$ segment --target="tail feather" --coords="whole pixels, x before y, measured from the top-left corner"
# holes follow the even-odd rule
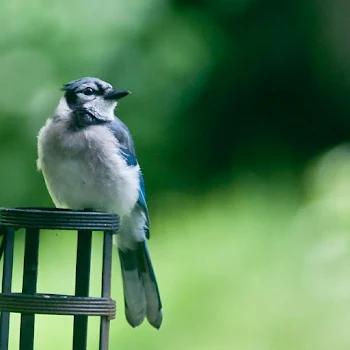
[[[146,314],[148,320],[151,325],[158,329],[160,328],[162,321],[162,305],[160,295],[156,278],[149,254],[149,253],[146,241],[139,243],[139,258],[142,274],[143,283],[145,291],[147,305]]]
[[[137,255],[135,251],[130,251],[123,252],[122,250],[118,249],[121,266],[124,293],[125,313],[126,318],[128,322],[132,327],[136,327],[140,325],[143,321],[146,315],[146,300],[145,293],[143,285],[142,275],[138,267],[138,259]]]
[[[121,263],[123,283],[124,289],[125,307],[126,318],[131,326],[135,327],[141,324],[146,316],[151,325],[158,329],[160,328],[162,321],[162,307],[157,282],[149,254],[146,241],[137,243],[135,250],[123,251],[119,249],[119,255]]]

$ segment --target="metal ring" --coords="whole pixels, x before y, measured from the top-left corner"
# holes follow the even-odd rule
[[[16,228],[22,228],[55,229],[62,230],[64,229],[71,230],[117,231],[119,228],[119,216],[115,214],[89,211],[75,211],[67,209],[47,208],[0,208],[0,226],[8,226]]]
[[[10,293],[6,294],[0,294],[0,311],[8,312],[23,313],[45,314],[62,315],[76,315],[99,316],[105,316],[111,319],[115,318],[116,312],[116,302],[109,298],[81,297],[53,294],[38,294],[32,295],[17,293]]]

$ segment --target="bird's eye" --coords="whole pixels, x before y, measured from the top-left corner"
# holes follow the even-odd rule
[[[83,92],[85,95],[89,95],[88,96],[93,94],[94,92],[94,90],[90,87],[88,87],[84,89]]]

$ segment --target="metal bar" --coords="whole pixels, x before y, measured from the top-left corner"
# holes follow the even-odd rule
[[[88,230],[79,230],[78,233],[77,254],[76,271],[76,277],[75,296],[81,296],[85,297],[89,295],[90,274],[91,258],[92,231]],[[73,350],[87,350],[87,338],[88,320],[88,316],[74,316],[73,341]]]
[[[26,228],[25,245],[24,264],[22,294],[36,294],[37,287],[38,265],[39,241],[39,229],[33,228]],[[35,317],[35,313],[21,313],[20,339],[20,343],[19,350],[34,350],[34,339]]]
[[[104,231],[103,251],[102,274],[102,290],[101,295],[105,298],[109,298],[111,293],[111,280],[112,258],[113,231]],[[109,339],[110,319],[102,315],[100,325],[100,333],[99,350],[107,350],[108,348]]]
[[[3,266],[2,289],[2,293],[10,293],[12,286],[13,258],[14,250],[14,235],[15,231],[12,227],[8,227],[3,237],[4,242],[2,242],[4,246],[4,259]],[[8,350],[9,330],[10,312],[1,312],[0,325],[0,350]]]

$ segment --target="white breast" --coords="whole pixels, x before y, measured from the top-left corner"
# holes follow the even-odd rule
[[[67,122],[49,120],[39,133],[38,148],[38,166],[42,170],[48,190],[56,206],[63,208],[78,209],[91,208],[91,209],[117,213],[121,216],[130,214],[138,199],[139,177],[139,166],[129,167],[118,152],[119,144],[112,133],[105,126],[92,126],[77,132],[67,132]]]

